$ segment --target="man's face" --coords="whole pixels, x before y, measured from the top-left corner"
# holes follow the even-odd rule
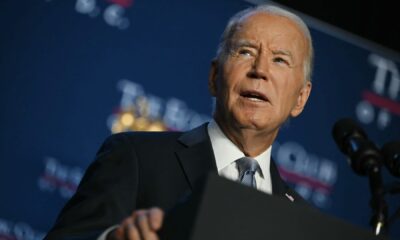
[[[308,98],[311,88],[311,83],[304,81],[303,65],[308,49],[307,41],[298,26],[287,18],[261,13],[254,13],[241,22],[232,37],[230,43],[230,50],[223,63],[213,63],[210,74],[209,88],[213,96],[217,98],[216,119],[224,122],[227,128],[244,129],[252,129],[263,132],[276,134],[283,123],[289,116],[296,117],[301,113]]]

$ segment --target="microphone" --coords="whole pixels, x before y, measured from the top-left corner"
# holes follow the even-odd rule
[[[355,172],[359,175],[363,176],[367,175],[369,179],[369,183],[371,194],[371,198],[370,205],[373,210],[373,215],[371,219],[371,224],[374,227],[376,236],[380,234],[382,229],[386,228],[387,216],[387,205],[384,198],[384,190],[380,168],[383,163],[383,157],[381,153],[374,143],[368,139],[367,135],[351,118],[345,118],[336,122],[333,127],[332,132],[333,137],[340,150],[346,155],[353,170]],[[392,156],[391,145],[388,149],[389,156]]]
[[[333,137],[340,150],[347,156],[350,164],[353,170],[358,174],[363,176],[368,175],[370,171],[375,171],[382,165],[383,161],[382,156],[375,144],[368,139],[367,135],[351,118],[345,118],[335,122],[332,132]]]
[[[381,151],[383,155],[385,165],[389,171],[393,176],[400,177],[400,141],[393,141],[387,143],[382,147]]]

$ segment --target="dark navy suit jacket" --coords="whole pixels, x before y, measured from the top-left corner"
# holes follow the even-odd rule
[[[103,144],[97,154],[95,160],[88,168],[75,194],[63,208],[54,226],[49,232],[45,239],[96,239],[105,230],[111,226],[119,223],[136,209],[146,208],[157,206],[167,210],[176,205],[180,198],[194,187],[196,181],[209,172],[218,172],[210,140],[207,131],[207,126],[205,124],[186,133],[172,132],[133,132],[116,134],[109,137]],[[271,161],[270,167],[272,184],[273,195],[285,196],[287,192],[297,201],[304,201],[282,181],[275,164]]]

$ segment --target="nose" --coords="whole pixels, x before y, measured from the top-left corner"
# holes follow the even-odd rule
[[[254,61],[250,70],[247,75],[249,78],[256,79],[266,80],[267,79],[268,65],[268,61],[266,57],[259,54],[257,57]]]

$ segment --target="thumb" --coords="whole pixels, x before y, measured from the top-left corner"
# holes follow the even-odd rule
[[[160,208],[154,207],[149,209],[148,214],[150,225],[152,229],[156,231],[160,229],[163,223],[164,216],[164,212]]]

